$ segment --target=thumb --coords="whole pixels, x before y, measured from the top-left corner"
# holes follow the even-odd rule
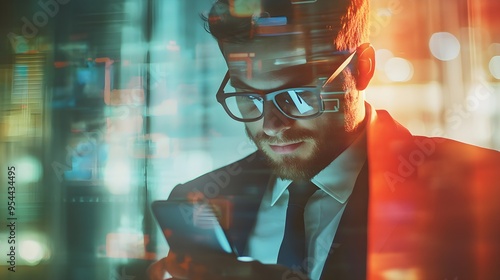
[[[161,280],[165,279],[165,274],[168,273],[177,279],[187,279],[187,260],[185,260],[181,263],[178,258],[176,254],[170,251],[167,257],[161,259],[151,264],[147,269],[147,273],[149,280]]]

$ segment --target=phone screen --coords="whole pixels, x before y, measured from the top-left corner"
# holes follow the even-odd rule
[[[197,256],[207,254],[236,254],[222,227],[212,206],[206,202],[195,202],[184,200],[166,200],[164,201],[154,201],[152,205],[152,211],[170,247],[174,252],[183,253]]]

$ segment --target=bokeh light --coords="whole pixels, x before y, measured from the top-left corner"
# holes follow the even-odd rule
[[[376,60],[375,58],[376,64],[375,62],[377,71],[378,70],[382,70],[382,72],[385,68],[385,65],[386,63],[389,59],[394,57],[393,53],[390,50],[386,49],[380,49],[376,51]]]
[[[131,175],[130,175],[132,171],[128,163],[117,160],[108,163],[105,169],[104,174],[104,181],[109,191],[113,194],[121,195],[129,193],[130,189],[131,179]]]
[[[459,56],[460,50],[460,44],[457,38],[453,34],[446,32],[437,32],[432,35],[429,42],[429,47],[431,52],[433,56],[440,60],[445,61],[449,61],[454,59]]]
[[[489,64],[489,68],[490,72],[495,79],[499,79],[500,81],[500,56],[495,56],[491,58]]]
[[[42,175],[42,167],[40,161],[36,158],[32,156],[25,156],[18,159],[15,165],[19,172],[22,172],[22,176],[17,176],[16,180],[21,183],[31,183],[39,181]]]
[[[378,17],[388,18],[392,17],[392,11],[388,8],[379,8],[381,9],[377,9],[376,13]]]
[[[40,242],[33,240],[25,240],[20,242],[19,251],[20,256],[30,265],[35,265],[39,263],[44,257],[46,254],[46,250],[47,250]]]
[[[413,76],[413,66],[410,61],[406,60],[407,59],[396,57],[391,58],[386,61],[384,69],[386,75],[391,81],[398,82],[405,82],[410,80]]]

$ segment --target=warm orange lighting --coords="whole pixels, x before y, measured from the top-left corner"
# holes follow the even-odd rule
[[[58,61],[54,62],[54,67],[57,68],[63,68],[69,66],[69,62],[63,61]]]
[[[119,232],[117,233],[110,233],[106,235],[106,256],[114,258],[124,258],[147,259],[154,259],[155,255],[152,253],[146,252],[145,247],[149,242],[149,235],[145,235],[141,233],[127,233]]]

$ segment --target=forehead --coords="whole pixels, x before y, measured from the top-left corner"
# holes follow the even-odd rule
[[[255,40],[242,43],[223,43],[221,48],[228,67],[231,79],[231,85],[237,88],[263,90],[269,90],[290,87],[297,87],[313,83],[317,78],[330,76],[336,70],[336,66],[345,58],[346,53],[333,50],[331,44],[314,46],[314,52],[304,44],[304,38],[298,34],[287,36],[282,36],[258,38]]]
[[[314,82],[315,78],[311,70],[301,67],[292,67],[290,68],[279,71],[265,72],[254,71],[253,75],[247,76],[245,73],[230,71],[230,77],[231,85],[236,88],[247,89],[252,89],[266,91],[283,88],[296,87],[310,84]]]

